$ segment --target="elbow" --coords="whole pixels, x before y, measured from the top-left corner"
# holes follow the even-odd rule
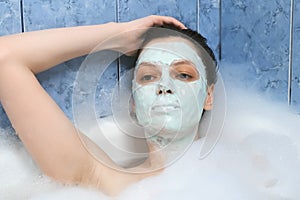
[[[8,48],[7,44],[3,42],[2,43],[0,39],[0,69],[4,66],[13,61],[13,55],[10,49],[11,48]]]
[[[25,63],[21,61],[21,56],[16,53],[19,50],[14,47],[9,47],[9,43],[8,41],[4,41],[0,39],[0,74],[4,75],[11,71],[10,70],[10,69],[16,67],[26,67]]]
[[[10,82],[11,75],[15,73],[16,71],[15,69],[18,64],[17,65],[16,59],[13,59],[13,53],[8,49],[2,46],[1,41],[0,42],[0,86],[6,85],[7,86]],[[1,90],[0,92],[2,95],[2,89],[0,89]],[[0,101],[2,99],[0,95]]]
[[[0,44],[0,66],[2,66],[6,63],[8,62],[10,56],[8,55],[10,55],[9,50],[4,47]]]
[[[20,46],[20,42],[18,37],[14,35],[7,35],[9,36],[4,36],[0,37],[0,68],[7,65],[11,65],[13,62],[14,64],[18,62],[19,63],[21,57],[18,52],[19,52]]]

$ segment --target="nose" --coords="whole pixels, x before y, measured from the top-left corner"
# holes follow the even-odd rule
[[[163,95],[170,94],[174,94],[174,91],[171,89],[164,86],[159,85],[157,91],[157,95],[162,95],[165,94]]]
[[[169,66],[165,66],[167,67],[163,67],[162,76],[160,81],[158,82],[156,94],[159,95],[161,95],[174,94],[175,90],[175,86],[173,81],[170,76],[169,71]]]

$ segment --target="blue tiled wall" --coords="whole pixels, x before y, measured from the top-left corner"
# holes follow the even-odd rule
[[[292,92],[292,100],[296,110],[299,111],[300,111],[300,0],[295,0],[294,18],[294,22],[293,47],[293,73]]]
[[[116,5],[114,1],[108,0],[83,0],[77,1],[63,0],[59,1],[45,0],[23,0],[24,26],[25,31],[29,31],[59,27],[66,27],[84,25],[100,24],[113,21],[116,21]],[[67,62],[60,65],[58,67],[38,75],[38,77],[43,86],[47,91],[55,100],[71,120],[72,118],[72,98],[73,84],[78,70],[85,57],[81,57]],[[105,83],[111,83],[116,78],[117,70],[116,66],[111,66],[101,84],[102,86]],[[105,91],[108,86],[99,88],[100,92],[102,98],[107,99],[107,95],[111,94]],[[108,109],[109,103],[107,103],[107,106],[103,106],[102,110],[99,113],[103,115],[110,110]]]
[[[164,1],[146,0],[79,0],[75,1],[65,0],[58,1],[46,0],[0,0],[0,35],[5,35],[25,31],[39,30],[49,28],[105,23],[111,21],[122,22],[152,14],[170,15],[184,22],[187,26],[200,32],[205,36],[218,57],[224,61],[236,64],[247,63],[248,73],[245,81],[257,88],[273,95],[277,99],[287,101],[287,91],[289,35],[290,1],[286,0],[269,1],[259,0],[255,1],[249,0],[233,0],[229,1],[213,0],[168,0]],[[45,73],[41,73],[38,77],[44,87],[72,120],[71,105],[71,94],[76,73],[84,57],[67,62]],[[300,30],[300,0],[295,0],[295,13],[294,30],[292,99],[296,109],[300,110]],[[112,87],[119,73],[118,66],[122,66],[122,59],[120,65],[112,65],[108,70],[104,83],[110,82],[108,88]],[[0,109],[1,126],[8,126],[7,118]],[[100,96],[110,95],[104,85],[99,92]],[[109,110],[106,105],[104,110],[99,113],[104,116]]]
[[[279,98],[285,100],[287,96],[288,61],[289,39],[289,15],[290,5],[288,1],[284,0],[273,1],[267,2],[263,0],[251,1],[253,0],[234,0],[223,4],[222,15],[222,59],[237,63],[250,63],[249,76],[248,82],[264,91],[276,94],[276,98]]]
[[[208,43],[210,46],[214,51],[216,55],[216,57],[219,57],[220,51],[220,36],[221,38],[220,31],[220,18],[221,4],[220,0],[201,0],[199,1],[198,2],[198,31],[208,39]]]
[[[4,35],[21,32],[22,31],[21,26],[21,19],[20,2],[19,0],[15,0],[3,1],[0,0],[0,35]]]
[[[81,0],[77,1],[63,0],[58,1],[46,0],[23,0],[24,19],[25,31],[39,30],[41,29],[61,27],[84,25],[96,24],[108,22],[117,20],[115,18],[116,5],[114,1],[108,0]]]

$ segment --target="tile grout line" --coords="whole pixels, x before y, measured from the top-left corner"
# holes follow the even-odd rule
[[[197,26],[196,27],[198,34],[200,30],[200,0],[197,0],[196,4],[197,8],[196,13],[197,17],[196,20]]]
[[[118,53],[117,66],[117,77],[118,85],[119,85],[121,73],[121,62],[120,55],[122,54]],[[115,16],[115,20],[118,24],[120,22],[119,11],[119,0],[116,0],[115,3],[116,8],[115,13],[116,11]]]
[[[219,55],[219,61],[221,61],[222,57],[222,0],[219,0],[219,42],[218,47],[219,45],[218,49],[219,53],[218,51]]]
[[[116,0],[115,3],[116,4],[115,7],[116,8],[115,11],[115,22],[118,22],[116,23],[120,22],[119,17],[119,0]]]
[[[24,13],[23,0],[20,0],[19,4],[20,2],[20,17],[21,27],[21,31],[22,33],[25,32],[24,21]]]
[[[288,75],[288,105],[291,105],[292,89],[292,76],[293,70],[292,72],[293,58],[293,31],[294,13],[294,0],[291,0],[290,3],[290,20],[289,37],[290,35],[289,42],[289,58]]]

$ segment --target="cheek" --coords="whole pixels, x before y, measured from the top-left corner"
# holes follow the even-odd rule
[[[202,107],[204,103],[206,97],[206,93],[205,84],[199,81],[191,83],[186,83],[179,81],[175,81],[176,88],[177,94],[182,104],[182,106],[185,106],[198,105]]]
[[[150,107],[153,103],[156,97],[156,86],[154,85],[148,85],[146,86],[141,86],[137,88],[133,91],[133,96],[135,104],[135,106],[137,109],[141,108],[145,108]]]

